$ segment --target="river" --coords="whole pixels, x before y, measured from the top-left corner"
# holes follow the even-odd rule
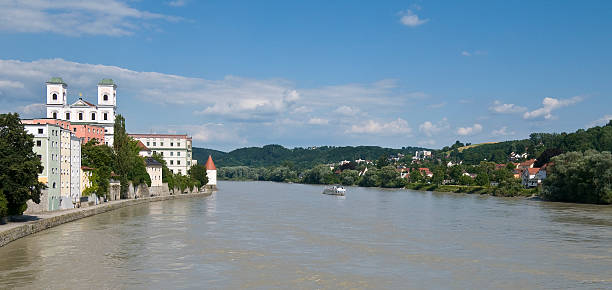
[[[122,289],[281,288],[285,289],[388,288],[397,289],[418,288],[612,288],[612,207],[556,203],[469,195],[350,187],[345,198],[323,195],[321,186],[264,182],[219,182],[220,190],[210,197],[175,200],[128,207],[66,224],[20,239],[0,248],[0,288],[118,288]]]

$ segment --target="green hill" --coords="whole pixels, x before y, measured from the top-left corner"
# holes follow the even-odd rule
[[[193,147],[193,157],[202,165],[211,154],[217,167],[238,166],[263,167],[280,165],[287,162],[298,168],[309,168],[316,164],[336,162],[344,160],[354,160],[359,159],[374,160],[378,158],[382,155],[395,155],[399,153],[406,155],[413,155],[416,150],[428,150],[420,147],[405,147],[401,149],[384,148],[376,146],[345,146],[341,147],[325,146],[314,148],[299,148],[289,149],[279,145],[268,145],[261,147],[250,147],[237,149],[229,152],[225,152],[209,149]]]

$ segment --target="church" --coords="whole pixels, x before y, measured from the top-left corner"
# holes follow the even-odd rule
[[[98,83],[97,98],[97,106],[80,98],[70,106],[67,102],[67,85],[62,78],[54,77],[45,83],[47,89],[46,106],[46,116],[49,118],[69,121],[73,124],[94,125],[104,128],[104,143],[109,146],[113,146],[114,134],[114,125],[117,105],[116,96],[117,86],[112,79],[103,79]]]

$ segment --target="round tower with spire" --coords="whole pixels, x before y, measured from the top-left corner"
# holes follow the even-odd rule
[[[212,159],[212,155],[209,155],[208,159],[205,165],[207,174],[208,182],[205,187],[208,188],[215,190],[217,189],[217,170]]]

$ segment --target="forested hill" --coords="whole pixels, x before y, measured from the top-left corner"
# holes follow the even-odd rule
[[[353,160],[360,159],[373,160],[377,159],[382,155],[396,155],[398,152],[406,155],[413,155],[416,150],[428,150],[420,147],[406,147],[399,149],[384,148],[376,146],[360,146],[354,147],[350,146],[340,147],[323,146],[311,149],[309,148],[299,148],[289,149],[279,145],[268,145],[261,147],[252,147],[237,149],[230,152],[225,152],[209,149],[193,147],[193,157],[198,160],[198,164],[204,164],[209,156],[207,155],[212,155],[216,166],[220,167],[233,166],[244,166],[257,167],[276,166],[288,162],[299,168],[309,168],[317,164],[336,162],[344,160]]]
[[[521,154],[525,152],[528,153],[528,158],[538,158],[545,150],[558,152],[555,155],[565,152],[576,151],[584,151],[588,149],[593,149],[599,151],[612,151],[612,120],[607,125],[590,128],[586,130],[580,129],[572,133],[532,133],[529,139],[517,140],[482,145],[466,149],[460,152],[456,147],[463,144],[458,144],[454,145],[450,148],[446,147],[441,150],[436,152],[439,158],[444,158],[445,152],[450,152],[450,159],[455,160],[462,160],[468,164],[477,164],[481,161],[486,160],[501,163],[507,162],[509,154],[513,152]]]

